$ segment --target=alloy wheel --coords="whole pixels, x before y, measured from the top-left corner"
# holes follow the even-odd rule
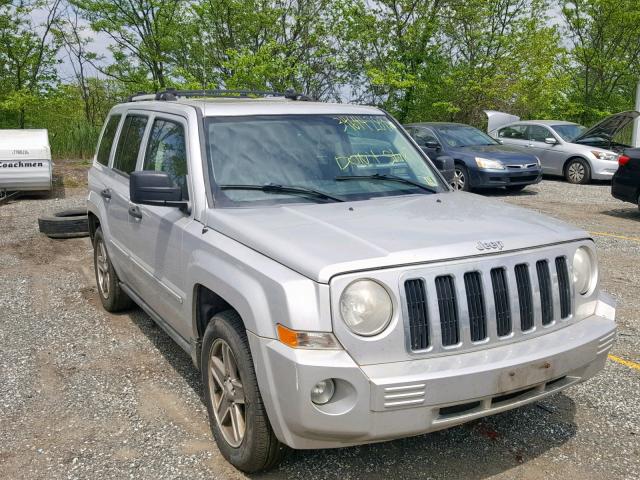
[[[466,178],[463,171],[457,168],[455,168],[454,175],[454,177],[451,183],[451,185],[454,189],[455,190],[464,190],[466,182]]]
[[[584,180],[585,174],[585,168],[583,164],[579,162],[574,162],[569,165],[567,172],[570,180],[574,183],[580,183]]]
[[[244,438],[246,426],[245,398],[243,385],[241,381],[235,357],[228,343],[219,337],[214,341],[210,350],[209,367],[209,384],[215,419],[220,430],[228,444],[235,448],[240,446]]]
[[[96,243],[97,252],[95,269],[96,268],[98,280],[98,286],[101,294],[105,299],[109,299],[110,289],[109,285],[110,281],[110,276],[108,259],[104,242],[99,239]]]

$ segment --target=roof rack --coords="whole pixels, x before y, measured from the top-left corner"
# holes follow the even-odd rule
[[[273,91],[247,90],[237,90],[217,89],[209,90],[205,89],[199,90],[178,90],[174,88],[166,88],[165,91],[154,93],[139,92],[128,97],[127,102],[148,101],[156,100],[163,101],[174,101],[180,98],[191,98],[198,97],[205,98],[209,97],[222,98],[245,98],[268,97],[283,97],[290,100],[305,101],[312,101],[310,97],[296,92],[292,89],[288,89],[284,93]]]

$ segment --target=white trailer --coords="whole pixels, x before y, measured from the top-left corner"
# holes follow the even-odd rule
[[[0,199],[12,192],[45,191],[50,191],[52,187],[52,168],[51,153],[47,129],[24,129],[22,130],[0,130]]]

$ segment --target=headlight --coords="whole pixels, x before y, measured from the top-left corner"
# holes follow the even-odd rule
[[[499,169],[501,170],[505,169],[504,165],[499,161],[486,159],[481,157],[475,157],[475,160],[478,167],[482,169]]]
[[[581,246],[575,252],[573,260],[573,280],[576,291],[582,295],[585,295],[589,293],[595,285],[597,281],[597,266],[593,255],[589,249]]]
[[[618,157],[618,154],[612,152],[598,151],[594,151],[596,150],[592,151],[591,152],[596,158],[600,160],[617,161]]]
[[[349,285],[343,292],[340,299],[340,311],[343,321],[354,333],[364,336],[371,336],[382,332],[388,325],[391,319],[393,310],[391,298],[385,288],[373,280],[357,280]]]

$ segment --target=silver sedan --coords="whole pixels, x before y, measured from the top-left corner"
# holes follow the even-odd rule
[[[630,146],[614,142],[614,137],[640,114],[636,111],[624,112],[610,116],[589,129],[575,123],[552,120],[540,120],[520,121],[518,117],[501,112],[486,111],[489,121],[488,134],[503,143],[534,154],[540,158],[544,174],[563,176],[571,183],[584,184],[592,180],[610,180],[617,169],[618,152]]]

